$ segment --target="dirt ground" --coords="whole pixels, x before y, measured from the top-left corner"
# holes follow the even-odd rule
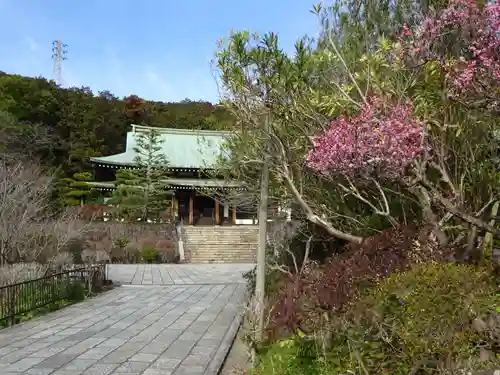
[[[240,328],[237,335],[235,340],[230,350],[223,366],[219,375],[243,375],[247,373],[251,368],[251,363],[249,355],[247,346],[242,339],[242,328]]]

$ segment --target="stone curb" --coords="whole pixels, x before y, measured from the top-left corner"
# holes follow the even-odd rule
[[[221,344],[217,350],[214,356],[204,372],[204,375],[218,375],[233,344],[236,338],[242,320],[241,313],[237,313],[226,333]]]

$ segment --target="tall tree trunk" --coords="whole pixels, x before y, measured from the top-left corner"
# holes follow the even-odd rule
[[[267,225],[268,211],[269,168],[267,162],[264,162],[262,166],[261,185],[259,209],[259,243],[257,256],[256,287],[255,291],[256,313],[258,320],[258,328],[256,336],[256,341],[261,342],[263,337],[264,323],[265,280],[266,266]],[[267,114],[264,123],[264,134],[269,134],[269,114]],[[265,157],[268,158],[269,148],[269,140],[266,138],[266,146]]]

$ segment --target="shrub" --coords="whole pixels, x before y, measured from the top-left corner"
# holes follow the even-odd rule
[[[85,286],[83,282],[77,281],[70,281],[66,283],[65,288],[65,295],[66,299],[72,302],[76,302],[83,301],[85,298]]]
[[[132,263],[136,263],[140,261],[141,255],[140,251],[135,247],[131,245],[128,245],[125,249],[125,262]]]
[[[148,263],[154,263],[156,262],[158,258],[158,254],[157,250],[151,247],[146,247],[142,250],[141,255],[143,260]]]
[[[180,259],[180,255],[175,247],[172,247],[168,248],[164,248],[158,249],[159,258],[162,264],[163,263],[179,263]]]
[[[74,238],[70,239],[66,245],[62,250],[62,252],[68,252],[72,254],[73,259],[74,263],[79,264],[83,263],[82,257],[82,253],[85,249],[86,243],[83,237],[78,237],[80,238]]]
[[[265,295],[271,295],[276,293],[282,285],[282,273],[278,270],[273,269],[269,267],[266,267],[265,284]],[[243,276],[246,282],[247,290],[251,296],[255,293],[256,283],[256,273],[257,267],[254,267],[253,269],[244,273]]]
[[[257,375],[269,375],[273,374],[286,375],[325,375],[330,374],[327,370],[325,363],[310,355],[306,352],[304,352],[302,343],[297,339],[282,340],[259,350],[260,361],[258,367],[253,373]]]
[[[346,252],[332,256],[324,265],[314,265],[307,267],[302,275],[291,277],[282,289],[274,310],[274,323],[269,328],[276,328],[286,326],[290,332],[294,332],[299,327],[306,332],[313,331],[320,318],[326,313],[342,311],[347,304],[358,297],[361,291],[394,272],[406,269],[413,264],[429,260],[436,260],[445,259],[450,256],[450,251],[437,251],[429,242],[422,247],[418,239],[423,234],[407,227],[400,227],[386,230],[375,236],[368,238],[360,245],[349,245]]]
[[[121,238],[118,238],[113,241],[114,245],[115,246],[121,249],[125,249],[128,244],[130,243],[129,239],[123,237],[119,237]]]
[[[87,249],[83,251],[82,256],[82,261],[86,264],[94,264],[98,263],[100,264],[104,263],[108,263],[112,260],[111,259],[109,255],[106,251],[100,250],[91,250]]]
[[[438,369],[448,369],[478,370],[498,367],[497,336],[491,334],[499,327],[500,317],[496,309],[500,302],[500,297],[496,295],[496,284],[489,270],[461,264],[429,262],[416,265],[401,273],[395,273],[363,292],[359,299],[342,313],[337,313],[329,323],[310,336],[297,335],[287,340],[278,341],[260,352],[261,358],[258,373],[264,375],[276,373],[290,374],[370,374],[376,375],[431,374],[438,373]],[[489,361],[480,362],[480,347],[493,351]],[[476,321],[485,322],[482,333],[475,325]],[[272,372],[276,368],[282,372]]]
[[[175,246],[175,242],[169,239],[161,239],[157,241],[155,247],[158,249],[167,249],[174,248]]]
[[[343,326],[333,332],[332,350],[328,354],[329,363],[343,371],[356,370],[361,360],[369,373],[378,374],[388,373],[395,374],[404,374],[418,370],[419,366],[458,368],[466,364],[479,368],[479,344],[488,346],[470,323],[475,319],[496,313],[495,308],[500,299],[495,296],[496,285],[488,270],[462,264],[432,262],[415,266],[406,272],[395,274],[382,281],[372,290],[366,293],[346,314]],[[348,354],[355,351],[359,354],[359,358],[354,359]]]

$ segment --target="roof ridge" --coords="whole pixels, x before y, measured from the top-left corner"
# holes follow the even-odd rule
[[[158,127],[154,127],[141,125],[131,124],[132,132],[139,130],[154,130],[160,133],[184,135],[204,135],[211,136],[209,135],[219,136],[230,135],[232,131],[216,130],[212,130],[190,129],[166,128]]]

